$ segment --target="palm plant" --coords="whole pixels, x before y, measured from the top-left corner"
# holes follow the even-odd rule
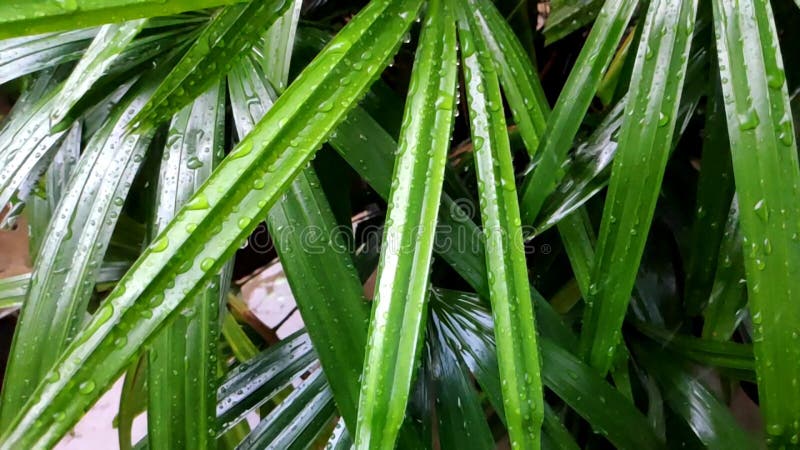
[[[800,210],[800,173],[791,104],[798,91],[800,65],[783,63],[797,51],[800,11],[789,0],[622,0],[552,1],[544,30],[535,31],[537,1],[509,0],[372,0],[366,3],[284,0],[9,0],[0,5],[0,87],[15,102],[0,131],[0,205],[6,206],[5,227],[24,215],[29,225],[33,272],[0,281],[0,306],[19,315],[4,377],[0,412],[0,449],[53,448],[119,376],[126,374],[117,420],[120,448],[495,448],[627,448],[800,446]],[[239,292],[231,282],[238,251],[265,221],[306,329],[278,341],[235,313]],[[381,243],[375,246],[351,219],[368,204],[378,205]],[[131,420],[146,410],[147,437],[132,443]],[[744,404],[761,414],[755,425],[736,419]]]

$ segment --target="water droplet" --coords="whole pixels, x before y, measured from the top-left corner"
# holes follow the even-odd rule
[[[663,127],[667,125],[669,122],[670,117],[662,112],[659,113],[659,118],[658,125],[659,127]]]
[[[162,252],[167,249],[169,245],[169,241],[167,237],[166,236],[162,236],[162,237],[156,240],[151,246],[151,251],[154,252]]]
[[[769,213],[765,201],[761,198],[754,206],[754,211],[759,218],[766,222],[769,217]]]
[[[124,347],[127,343],[127,338],[124,336],[120,336],[114,340],[114,345],[115,347],[120,348]]]
[[[95,314],[97,318],[97,323],[102,324],[108,321],[112,317],[114,312],[114,308],[111,303],[107,303],[101,307]],[[121,296],[124,292],[124,285],[118,285],[116,292],[116,296]]]
[[[770,424],[767,428],[767,433],[772,436],[781,436],[783,433],[784,429],[782,425],[772,423],[774,424]]]
[[[775,68],[769,72],[767,79],[769,87],[773,89],[778,89],[782,88],[785,80],[785,76],[783,71],[779,69]]]
[[[204,165],[202,161],[196,156],[192,156],[187,160],[186,164],[187,168],[192,169],[196,169],[200,168]]]
[[[229,156],[230,159],[238,159],[246,156],[251,153],[253,148],[253,144],[252,140],[248,139],[239,143],[239,144]]]
[[[55,370],[50,371],[45,379],[45,382],[49,383],[53,383],[57,382],[60,378],[60,375],[58,371],[58,370],[53,369]]]
[[[201,192],[197,194],[186,204],[186,208],[190,210],[203,210],[209,208],[209,204],[206,195]]]
[[[206,258],[201,261],[200,265],[200,269],[204,271],[208,271],[212,268],[214,264],[214,260],[211,258]]]
[[[750,107],[746,112],[738,115],[739,124],[740,130],[745,131],[754,129],[760,124],[760,120],[758,115],[754,108]]]
[[[90,380],[83,382],[79,385],[78,389],[81,394],[89,394],[93,392],[95,388],[95,384],[93,380]]]

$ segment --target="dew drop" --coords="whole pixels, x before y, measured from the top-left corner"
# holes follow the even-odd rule
[[[746,112],[738,115],[739,126],[742,131],[746,131],[754,129],[760,124],[760,120],[756,111],[751,106]]]
[[[197,193],[186,205],[187,210],[203,210],[209,208],[209,203],[206,195],[202,193]]]
[[[201,261],[200,265],[200,269],[204,271],[208,271],[213,267],[214,261],[212,258],[206,258]]]
[[[659,127],[663,127],[667,125],[669,121],[669,115],[667,115],[662,112],[659,113],[659,118],[658,125]]]
[[[169,241],[167,237],[166,236],[162,236],[162,237],[156,240],[151,246],[151,251],[154,252],[159,253],[157,252],[162,252],[167,249],[169,245]]]
[[[93,392],[95,388],[95,384],[93,380],[90,380],[83,382],[79,385],[78,389],[81,394],[89,394]]]

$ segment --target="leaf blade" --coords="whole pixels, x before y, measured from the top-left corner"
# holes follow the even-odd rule
[[[559,171],[593,97],[600,84],[602,74],[610,63],[614,55],[617,45],[638,2],[637,0],[607,0],[582,50],[548,121],[548,126],[542,138],[541,148],[535,161],[535,169],[526,176],[523,185],[521,198],[522,216],[523,222],[527,224],[533,223],[539,213],[545,198],[556,188],[556,183],[561,177]]]
[[[425,326],[430,267],[447,155],[454,115],[456,82],[456,47],[455,24],[451,8],[446,0],[430,1],[415,60],[398,148],[377,278],[360,394],[355,442],[358,448],[392,448],[403,420]]]
[[[772,446],[793,445],[797,438],[796,405],[800,400],[800,386],[788,381],[800,377],[799,357],[800,347],[794,344],[800,310],[793,299],[800,286],[797,270],[800,259],[797,224],[800,217],[798,205],[800,179],[794,130],[776,28],[769,3],[761,1],[741,1],[734,5],[727,2],[713,1],[714,19],[721,76],[729,81],[722,84],[737,194],[740,207],[739,215],[744,239],[744,263],[754,332],[753,336],[760,402],[766,425],[768,444]]]
[[[0,448],[52,444],[74,423],[81,411],[98,398],[99,394],[124,368],[126,360],[174,314],[185,298],[202,288],[202,283],[218,271],[256,224],[251,220],[256,216],[263,215],[311,157],[316,149],[367,88],[375,74],[388,63],[421,6],[421,0],[373,1],[359,13],[284,93],[257,126],[224,161],[204,185],[160,236],[170,242],[164,251],[146,250],[106,300],[98,312],[53,370],[59,377],[56,382],[42,384],[10,428],[5,431]],[[163,294],[167,298],[152,311],[153,318],[142,318],[143,299]],[[349,68],[354,58],[361,58],[367,44],[372,51],[363,72],[353,72]],[[127,345],[117,348],[112,345],[120,325],[129,327]],[[76,399],[70,394],[81,384],[86,392]],[[64,411],[64,421],[53,421],[54,411]],[[262,189],[253,189],[253,182],[264,181]],[[186,227],[193,224],[197,226],[187,233]],[[335,101],[340,108],[332,108]]]
[[[458,11],[458,28],[470,115],[472,139],[474,143],[482,220],[486,245],[486,265],[489,271],[489,294],[495,326],[500,373],[503,380],[503,401],[512,448],[539,447],[544,412],[538,348],[522,237],[521,225],[510,149],[500,95],[500,86],[487,49],[480,40],[474,37],[477,28],[463,4]]]
[[[162,16],[236,3],[243,0],[119,0],[112,3],[101,0],[71,0],[64,2],[52,2],[48,0],[9,0],[0,5],[0,39],[100,25],[111,22],[121,22],[136,19],[158,16]]]
[[[593,286],[588,295],[581,336],[581,351],[586,360],[603,375],[610,367],[644,248],[669,153],[688,62],[688,58],[697,5],[696,1],[678,3],[657,1],[650,4],[637,57],[618,150],[614,162],[596,250],[592,279]]]

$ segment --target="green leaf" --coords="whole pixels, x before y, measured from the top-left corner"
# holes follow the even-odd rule
[[[265,38],[264,59],[263,69],[266,76],[279,92],[284,91],[288,85],[290,65],[295,41],[295,36],[302,5],[302,0],[292,0],[288,9],[270,28]]]
[[[216,396],[216,365],[211,363],[216,359],[219,328],[219,305],[224,302],[232,268],[230,264],[208,286],[206,290],[190,300],[177,318],[155,338],[150,349],[148,372],[148,436],[151,448],[209,448],[214,444]],[[177,212],[202,184],[223,158],[225,122],[225,84],[218,83],[173,117],[161,162],[152,223],[152,234],[157,235],[173,218]],[[160,242],[156,241],[151,244],[156,247]]]
[[[311,448],[313,442],[324,426],[330,422],[334,415],[335,407],[332,394],[327,384],[323,371],[317,370],[264,419],[253,430],[236,448],[241,450],[252,449],[283,449],[290,450]]]
[[[18,308],[22,303],[26,294],[30,280],[30,273],[23,274],[0,279],[0,308]]]
[[[186,11],[197,10],[236,3],[243,0],[67,0],[9,0],[0,5],[0,39],[64,30],[82,28],[109,23],[117,23],[142,18],[170,15]]]
[[[579,288],[585,299],[590,290],[591,280],[591,271],[594,260],[594,244],[595,240],[593,227],[585,209],[581,208],[563,218],[559,224],[558,230],[560,234]]]
[[[728,140],[725,118],[724,104],[718,72],[711,75],[712,87],[707,107],[700,177],[698,181],[696,215],[692,230],[691,253],[687,270],[684,300],[688,313],[695,315],[702,311],[709,299],[714,281],[715,270],[718,266],[718,258],[725,228],[723,227],[728,216],[735,189],[731,164],[730,146]],[[718,71],[717,64],[712,64],[713,70]]]
[[[377,279],[359,402],[355,441],[357,448],[392,449],[402,423],[424,333],[430,269],[446,161],[454,115],[456,84],[456,37],[453,11],[446,0],[432,0],[429,5],[415,59],[393,177]]]
[[[551,390],[619,448],[642,449],[663,447],[642,415],[620,392],[610,385],[593,370],[569,352],[546,338],[539,340],[543,362],[543,381]],[[459,355],[473,374],[500,416],[504,416],[499,392],[502,384],[496,360],[497,354],[494,347],[493,325],[490,312],[474,295],[438,290],[443,296],[433,296],[431,322],[441,321],[444,332],[459,351]],[[576,448],[564,441],[563,430],[554,421],[555,417],[549,418],[545,407],[544,432],[552,437],[560,436],[563,448]],[[636,429],[638,433],[631,433],[630,429]],[[543,445],[549,440],[543,438]]]
[[[87,72],[73,72],[70,77],[75,79],[75,88],[63,87],[58,95],[68,108],[59,108],[55,117],[51,113],[51,132],[59,131],[67,127],[83,114],[97,108],[98,103],[102,103],[122,85],[130,84],[131,80],[136,80],[144,72],[149,72],[157,69],[158,76],[163,76],[164,72],[160,67],[168,63],[166,59],[162,60],[157,57],[162,54],[177,55],[185,48],[186,43],[192,40],[199,31],[196,23],[188,17],[177,21],[179,26],[158,29],[158,19],[149,19],[143,36],[133,40],[116,55],[109,55],[101,49],[96,59],[93,54],[91,61],[87,63],[90,67]],[[86,134],[91,134],[91,127],[87,127]],[[87,116],[87,123],[91,122]]]
[[[570,433],[549,405],[545,403],[545,413],[543,425],[543,431],[542,448],[546,450],[576,450],[580,449]]]
[[[45,172],[58,148],[65,133],[50,133],[48,127],[48,111],[55,104],[54,85],[64,78],[63,70],[49,70],[42,73],[35,82],[30,95],[26,97],[19,107],[15,107],[7,122],[0,133],[0,142],[2,146],[0,153],[3,164],[0,168],[0,207],[9,206],[9,211],[3,220],[4,225],[11,223],[21,210],[35,186],[40,176]]]
[[[222,9],[212,17],[210,21],[191,45],[182,58],[161,82],[152,99],[137,115],[132,122],[134,128],[149,128],[165,120],[210,87],[230,70],[233,61],[258,39],[289,7],[291,2],[287,0],[253,0],[246,4],[230,6]]]
[[[648,373],[655,377],[663,388],[664,399],[673,411],[684,419],[706,448],[723,450],[732,449],[750,449],[756,447],[755,443],[739,426],[727,406],[721,403],[695,376],[688,373],[678,366],[668,352],[659,351],[652,345],[640,345],[636,353],[637,361],[648,369]]]
[[[328,442],[325,446],[326,450],[351,450],[353,445],[352,440],[345,425],[343,420],[339,419]]]
[[[255,357],[258,353],[258,349],[236,320],[232,314],[223,311],[223,316],[221,328],[221,332],[234,358],[240,362],[245,362]],[[230,298],[233,294],[228,293],[229,304]]]
[[[546,128],[546,120],[549,113],[549,107],[536,72],[526,52],[508,24],[489,0],[470,0],[475,16],[475,23],[481,31],[478,35],[485,43],[495,62],[499,78],[516,123],[529,154],[534,157],[539,147],[539,140]]]
[[[332,134],[329,142],[340,154],[370,185],[383,199],[388,199],[393,172],[394,156],[397,145],[387,129],[385,113],[381,116],[384,120],[380,123],[360,108],[355,108]],[[445,192],[442,197],[442,205],[440,209],[434,251],[453,268],[485,300],[489,295],[483,237],[481,231],[453,198]],[[537,316],[541,317],[538,331],[571,348],[577,348],[575,336],[566,328],[561,318],[538,292],[531,287],[531,291]],[[380,104],[374,104],[374,109],[378,112],[384,111]],[[385,85],[381,95],[387,96]],[[370,95],[363,103],[370,103]],[[393,110],[389,115],[393,117]]]
[[[637,329],[663,346],[678,354],[704,365],[750,372],[754,371],[754,361],[752,345],[732,342],[723,342],[697,338],[672,332],[647,323],[636,322]]]
[[[604,4],[604,0],[553,0],[550,5],[550,14],[546,21],[544,32],[547,44],[551,44],[593,21],[597,16]]]
[[[488,48],[472,34],[478,30],[463,4],[459,9],[458,23],[470,119],[472,140],[474,144],[480,199],[481,214],[486,247],[486,265],[488,269],[489,293],[494,321],[498,355],[506,420],[512,449],[538,447],[540,443],[540,430],[544,414],[538,350],[524,250],[514,174],[499,85]]]
[[[141,164],[152,135],[131,136],[125,133],[127,121],[144,103],[152,92],[152,86],[135,86],[116,108],[102,129],[95,134],[86,146],[65,193],[49,225],[36,262],[30,287],[15,335],[3,391],[2,424],[7,427],[32,392],[32,388],[44,379],[46,374],[79,330],[93,289],[95,279],[132,180]],[[44,116],[48,111],[39,111]]]
[[[670,150],[686,71],[697,2],[691,1],[678,3],[658,0],[650,3],[639,48],[617,152],[615,157],[598,240],[591,285],[586,304],[581,339],[581,352],[588,362],[603,375],[610,367],[615,349],[620,339],[620,331],[643,252]]]
[[[532,224],[539,213],[545,199],[552,193],[563,174],[562,166],[569,150],[602,78],[603,73],[610,63],[638,1],[634,0],[607,0],[583,47],[559,97],[542,138],[541,149],[534,160],[534,169],[525,178],[521,199],[523,223]]]
[[[724,341],[729,340],[742,320],[748,314],[745,309],[747,302],[747,288],[745,280],[744,258],[742,245],[743,241],[741,226],[739,219],[739,208],[737,200],[734,196],[728,217],[725,223],[712,287],[704,314],[704,321],[702,334],[703,338]]]
[[[426,347],[431,369],[433,385],[432,395],[436,398],[436,415],[438,419],[438,432],[441,448],[464,449],[495,449],[495,443],[478,397],[462,368],[455,352],[450,347],[441,322],[433,320],[428,323],[428,340]]]
[[[269,230],[299,309],[330,382],[334,397],[345,420],[355,429],[360,376],[363,364],[369,316],[369,306],[364,300],[362,287],[339,228],[313,168],[307,168],[297,177],[278,204],[271,209],[267,219]],[[252,59],[246,58],[234,67],[229,77],[231,102],[238,134],[243,137],[251,130],[257,121],[271,106],[275,94]]]
[[[80,158],[82,139],[82,123],[76,123],[66,134],[50,165],[40,181],[39,190],[44,192],[34,192],[30,199],[26,212],[29,228],[30,253],[34,262],[38,254],[41,243],[46,239],[46,232],[53,213],[57,208],[58,203],[66,191],[69,181]]]
[[[735,182],[740,209],[739,213],[744,239],[745,267],[755,350],[760,404],[766,425],[768,443],[775,447],[796,445],[800,432],[796,405],[800,404],[800,385],[792,380],[800,379],[800,349],[794,336],[800,336],[800,308],[794,299],[800,288],[800,229],[800,173],[792,118],[777,34],[769,2],[744,0],[734,3],[714,0],[713,4],[717,45]]]
[[[617,150],[617,141],[622,122],[626,101],[624,98],[609,111],[601,123],[587,139],[576,146],[564,177],[556,190],[548,196],[534,225],[539,235],[584,204],[606,186],[611,172],[610,167]],[[673,149],[677,144],[679,139],[688,125],[707,88],[707,77],[708,53],[704,47],[691,53],[677,121],[680,132],[673,137]]]
[[[218,436],[224,434],[245,418],[247,414],[273,398],[316,363],[316,355],[307,334],[299,332],[290,336],[233,369],[220,384],[217,393],[217,404]]]
[[[57,441],[77,420],[82,413],[121,372],[134,354],[167,322],[176,315],[186,299],[202,291],[206,282],[217,273],[256,224],[253,219],[264,215],[305,165],[319,146],[363,94],[374,76],[386,65],[412,23],[421,5],[421,0],[373,1],[353,19],[291,85],[254,129],[234,150],[156,240],[165,239],[168,245],[148,248],[117,286],[51,371],[50,382],[42,383],[12,425],[0,439],[0,448],[47,446]],[[127,343],[120,347],[113,345],[120,333],[126,335]],[[155,308],[149,305],[151,299],[163,296],[165,300]],[[363,70],[353,72],[352,65],[359,60]],[[368,59],[363,56],[368,47]]]
[[[140,19],[118,24],[112,24],[101,27],[71,74],[62,87],[59,96],[59,100],[50,113],[51,124],[56,125],[64,119],[72,108],[90,88],[108,69],[117,60],[146,23],[146,19]]]
[[[618,448],[629,449],[655,449],[664,448],[641,413],[617,390],[604,381],[597,372],[563,349],[546,339],[541,339],[543,366],[546,368],[543,379],[547,386],[592,425],[594,431],[604,436]],[[636,430],[635,434],[630,430]]]
[[[120,450],[130,450],[132,447],[132,435],[133,423],[136,417],[147,409],[147,358],[144,356],[130,366],[126,373],[120,395],[118,412],[116,420],[117,424],[119,445]]]
[[[74,31],[11,39],[0,41],[0,85],[31,73],[79,59],[93,38],[99,31],[95,28],[88,28]]]

